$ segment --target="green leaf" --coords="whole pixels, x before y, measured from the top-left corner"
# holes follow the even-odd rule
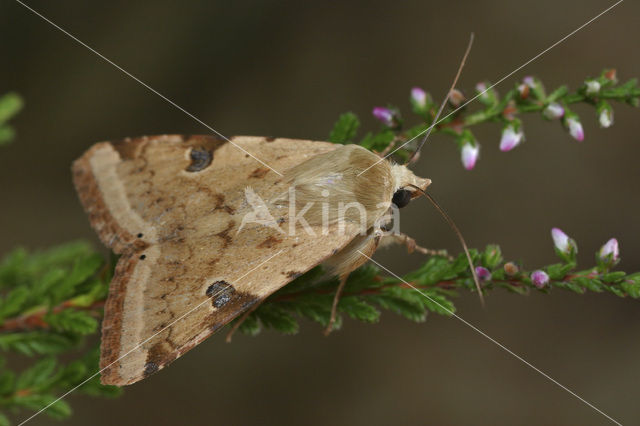
[[[1,97],[0,98],[0,123],[4,123],[11,118],[21,110],[23,106],[23,100],[18,94],[14,93],[8,93]]]
[[[54,330],[61,331],[67,331],[73,333],[84,335],[94,333],[97,329],[98,325],[98,321],[85,311],[80,311],[73,309],[65,309],[57,313],[49,313],[45,315],[44,319]]]
[[[355,136],[359,127],[360,123],[356,115],[352,112],[348,112],[343,114],[339,117],[332,130],[329,137],[329,142],[344,144],[351,143]]]
[[[11,126],[7,124],[3,124],[5,125],[0,125],[0,146],[8,144],[8,143],[14,139],[15,135],[15,131],[12,126]]]
[[[51,417],[57,419],[63,419],[69,417],[71,414],[71,409],[67,402],[63,400],[57,400],[56,396],[49,394],[39,395],[41,394],[35,394],[15,398],[15,403],[26,408],[36,411],[46,408],[44,412]]]
[[[261,322],[266,328],[270,328],[285,334],[294,334],[299,331],[299,327],[298,323],[294,317],[283,309],[274,305],[264,304],[256,312]]]
[[[561,280],[576,266],[573,264],[563,264],[557,263],[559,264],[554,264],[547,267],[546,271],[549,276],[551,280]]]
[[[601,282],[597,279],[585,277],[575,277],[574,282],[583,287],[589,290],[596,292],[603,292],[603,286]]]
[[[31,389],[51,376],[56,368],[57,363],[54,357],[48,357],[40,360],[31,367],[23,372],[18,378],[15,387],[20,390]]]
[[[15,373],[12,371],[4,369],[3,371],[0,371],[0,395],[6,395],[12,393],[15,387]]]
[[[368,149],[380,152],[389,145],[395,136],[394,132],[390,129],[384,129],[379,133],[375,135],[367,134],[360,143],[360,145]]]
[[[253,314],[249,315],[239,327],[239,331],[244,334],[252,336],[255,336],[261,332],[260,322],[254,312]]]
[[[426,310],[424,305],[417,303],[408,301],[402,298],[396,297],[386,294],[381,294],[379,295],[368,295],[366,298],[382,307],[382,308],[390,310],[412,321],[418,322],[422,322],[426,320]]]
[[[442,315],[451,316],[455,313],[455,307],[453,303],[445,297],[433,291],[424,292],[428,297],[424,303],[426,304],[427,308],[431,311]]]
[[[23,306],[26,302],[29,297],[30,293],[29,289],[25,287],[18,287],[8,293],[6,297],[0,303],[0,320],[1,320],[19,313]]]
[[[610,272],[603,275],[602,280],[603,282],[608,283],[614,283],[619,281],[626,277],[626,273],[622,271],[613,271],[615,272]]]
[[[0,350],[7,351],[12,350],[28,356],[60,353],[76,346],[79,340],[77,336],[73,336],[55,333],[48,331],[36,331],[32,332],[8,333],[0,334]]]
[[[339,310],[347,314],[350,318],[366,322],[373,323],[378,321],[381,313],[373,306],[354,296],[345,296],[340,299],[338,306]]]
[[[583,287],[573,282],[559,281],[555,283],[555,286],[561,288],[572,291],[579,294],[584,294],[585,291]]]
[[[635,299],[640,298],[640,280],[628,277],[632,279],[627,279],[620,283],[620,287],[631,297]]]
[[[554,102],[563,97],[568,93],[568,87],[563,85],[558,88],[551,93],[547,98],[547,102],[550,103],[550,102]]]
[[[79,258],[74,264],[72,271],[65,276],[61,283],[54,288],[51,292],[53,296],[52,300],[52,304],[58,304],[73,294],[75,288],[86,281],[98,271],[103,264],[103,259],[101,255],[97,253],[93,253]]]

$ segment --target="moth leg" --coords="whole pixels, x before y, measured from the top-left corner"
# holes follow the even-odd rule
[[[451,261],[455,258],[447,254],[446,250],[443,249],[439,250],[429,249],[419,246],[414,239],[405,234],[401,233],[394,233],[390,234],[383,235],[382,240],[381,238],[380,246],[385,246],[396,243],[397,244],[404,244],[407,248],[408,253],[412,253],[415,251],[427,255],[435,256],[435,255],[447,257],[446,258]]]
[[[329,322],[327,326],[324,331],[324,335],[327,336],[331,333],[335,320],[337,312],[337,306],[340,299],[341,294],[344,288],[348,278],[350,272],[347,272],[340,277],[340,282],[336,292],[334,296],[330,318]]]
[[[234,323],[232,327],[227,334],[225,340],[228,343],[230,343],[234,334],[239,328],[254,311],[262,305],[266,298],[265,298],[260,301],[256,303],[248,310]]]

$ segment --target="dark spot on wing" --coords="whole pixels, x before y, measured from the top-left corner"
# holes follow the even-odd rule
[[[129,138],[119,140],[110,142],[113,147],[119,154],[122,160],[129,160],[135,158],[138,145],[137,143],[137,140]]]
[[[220,280],[215,282],[208,287],[205,292],[206,296],[212,298],[212,305],[217,309],[218,309],[226,305],[232,298],[236,291],[234,287],[230,284],[225,281]]]
[[[233,214],[235,213],[235,209],[226,204],[225,203],[225,198],[224,194],[219,193],[215,193],[214,195],[216,204],[215,203],[214,210],[222,210],[229,214]]]
[[[160,369],[160,366],[165,366],[170,363],[173,357],[171,354],[175,349],[175,344],[174,346],[168,338],[155,344],[147,352],[146,362],[143,373],[145,377],[156,372]],[[168,332],[165,328],[164,333]]]
[[[158,371],[159,370],[159,366],[154,362],[147,362],[144,367],[144,371],[143,373],[145,377],[146,377]]]
[[[290,271],[285,273],[288,278],[294,279],[302,275],[302,273],[297,271]]]
[[[207,149],[203,147],[195,147],[191,149],[190,155],[191,163],[187,168],[186,171],[191,172],[196,172],[200,171],[204,169],[210,165],[213,159],[213,151]]]
[[[260,167],[256,169],[249,175],[249,178],[261,178],[265,176],[269,171],[269,169],[262,167]]]
[[[270,236],[267,238],[256,247],[261,248],[270,248],[282,242],[282,239],[277,238],[273,236]]]
[[[232,238],[229,234],[229,232],[233,227],[235,223],[232,219],[228,224],[226,229],[214,235],[223,239],[223,248],[225,248],[232,242]]]
[[[144,254],[139,257],[140,260],[144,260],[146,259],[146,255]]]

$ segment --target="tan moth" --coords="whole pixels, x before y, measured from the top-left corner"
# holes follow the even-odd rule
[[[122,386],[139,381],[169,364],[237,317],[256,308],[268,296],[320,263],[342,279],[335,296],[333,317],[342,286],[349,273],[367,261],[382,241],[396,239],[413,241],[402,235],[384,235],[384,227],[391,220],[390,209],[407,205],[410,200],[424,194],[431,181],[414,175],[405,165],[394,164],[359,146],[280,138],[238,136],[227,141],[210,136],[161,135],[98,143],[73,163],[74,184],[91,223],[104,244],[120,255],[110,287],[103,321],[100,365],[103,383]],[[347,209],[348,204],[362,206],[364,213]],[[293,218],[291,207],[299,207]]]

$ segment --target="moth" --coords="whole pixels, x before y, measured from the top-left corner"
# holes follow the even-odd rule
[[[91,223],[104,244],[120,255],[110,287],[102,328],[101,363],[103,384],[123,385],[133,383],[164,367],[238,316],[311,268],[324,263],[343,276],[368,260],[359,251],[371,256],[381,240],[383,222],[376,223],[394,203],[400,208],[419,195],[417,188],[425,190],[431,181],[417,177],[407,167],[383,161],[358,176],[360,172],[380,160],[377,155],[357,145],[338,145],[326,142],[258,137],[235,137],[231,140],[275,169],[284,171],[284,177],[263,166],[230,143],[210,136],[163,135],[96,144],[73,164],[74,184]],[[249,185],[264,200],[275,199],[293,183],[297,189],[297,204],[305,205],[308,199],[339,198],[344,201],[361,203],[367,210],[367,230],[362,236],[360,223],[347,221],[342,232],[338,232],[339,224],[331,223],[325,231],[315,216],[322,216],[322,211],[308,211],[307,222],[315,234],[280,232],[268,226],[250,225],[238,232],[243,217],[253,212],[244,192]],[[280,200],[275,218],[285,232],[289,225],[288,208]],[[254,269],[279,250],[278,256]],[[340,184],[328,183],[339,176]]]
[[[341,278],[334,300],[334,312],[348,273],[364,263],[386,239],[412,240],[402,235],[384,236],[391,206],[401,208],[425,192],[431,181],[417,176],[404,165],[395,164],[358,145],[343,145],[305,140],[241,136],[226,140],[210,136],[161,135],[95,144],[73,163],[72,169],[74,185],[92,226],[104,244],[120,256],[110,286],[103,319],[100,363],[102,383],[121,386],[135,383],[163,368],[237,317],[254,309],[270,295],[313,267],[321,264]],[[358,204],[365,209],[365,217],[339,210],[338,205]],[[290,215],[292,204],[303,210],[311,202],[301,221]],[[256,211],[256,204],[267,207],[270,219],[265,222]],[[290,232],[300,226],[307,227],[304,232]],[[291,187],[295,189],[295,200],[289,195]]]

